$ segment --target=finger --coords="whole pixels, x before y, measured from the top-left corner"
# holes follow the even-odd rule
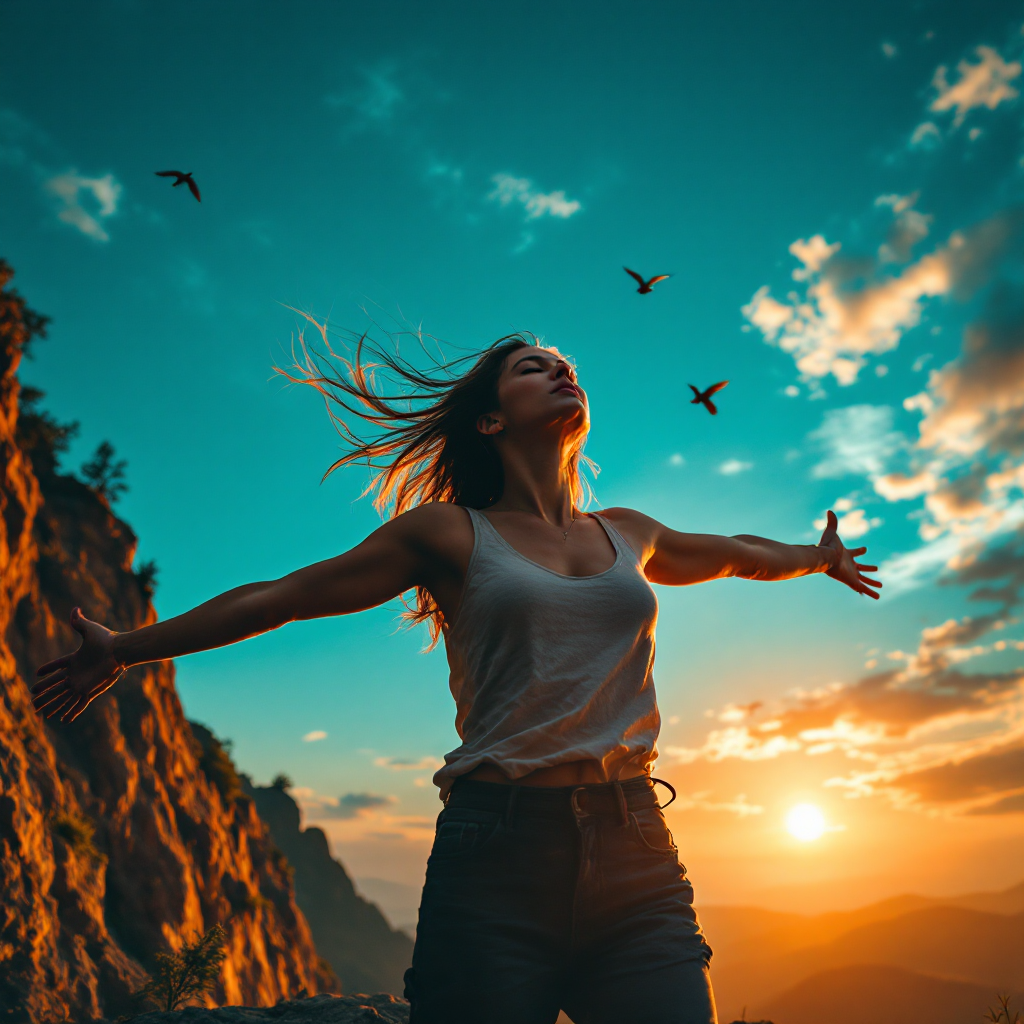
[[[836,536],[838,520],[835,514],[832,510],[828,510],[826,517],[826,526],[822,533],[818,545],[826,543]]]
[[[71,611],[70,620],[71,625],[84,639],[85,635],[85,630],[86,624],[90,621],[84,615],[79,606],[75,606]]]
[[[52,714],[55,707],[60,705],[67,700],[70,694],[66,687],[57,687],[53,692],[35,700],[33,704],[37,712],[41,713],[48,717]]]
[[[61,698],[46,709],[45,714],[46,718],[60,717],[63,710],[76,700],[72,693],[64,693]]]
[[[67,677],[67,670],[61,670],[44,679],[39,681],[30,688],[30,692],[35,695],[40,695],[45,693],[58,683],[64,681]]]
[[[878,570],[878,566],[870,565],[866,565],[854,562],[854,566],[861,572],[873,572]]]
[[[79,698],[69,705],[60,716],[60,720],[70,722],[79,716],[89,704],[89,700],[85,698]]]
[[[881,588],[884,584],[880,581],[876,580],[866,577],[861,577],[861,582],[873,587],[877,588]]]
[[[866,546],[856,548],[852,549],[847,549],[850,555],[854,557],[858,557],[866,552],[867,548]]]
[[[39,667],[35,673],[39,676],[45,675],[58,668],[66,666],[74,656],[74,654],[68,654],[52,660]]]

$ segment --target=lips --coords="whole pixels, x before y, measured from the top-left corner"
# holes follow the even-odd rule
[[[555,394],[566,392],[571,394],[582,401],[582,394],[580,389],[570,383],[564,383],[554,390]]]

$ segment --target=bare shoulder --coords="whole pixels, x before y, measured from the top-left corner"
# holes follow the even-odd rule
[[[601,510],[599,514],[611,522],[634,550],[638,552],[645,563],[654,553],[659,535],[664,528],[658,521],[636,510],[624,507],[615,507]]]
[[[417,549],[420,553],[462,563],[467,562],[473,546],[473,529],[471,520],[465,508],[448,502],[429,502],[417,506],[392,519],[382,529],[394,530],[405,543]]]

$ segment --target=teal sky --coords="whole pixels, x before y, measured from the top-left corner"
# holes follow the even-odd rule
[[[837,750],[838,768],[790,754],[777,806],[751,782],[713,772],[779,770],[786,756],[721,753],[708,733],[729,728],[728,706],[758,700],[792,708],[791,690],[858,685],[876,651],[917,651],[922,628],[988,612],[959,581],[937,586],[968,537],[984,550],[1014,534],[1022,495],[985,477],[987,519],[941,498],[977,465],[1013,473],[1017,450],[989,439],[958,459],[920,448],[921,392],[952,402],[931,370],[962,363],[962,331],[1021,281],[1018,209],[1024,192],[1019,91],[1023,8],[1012,2],[696,3],[637,8],[611,3],[268,3],[4,2],[0,6],[0,231],[21,293],[54,324],[21,376],[47,392],[47,408],[82,427],[64,466],[75,470],[105,438],[128,460],[129,492],[117,506],[160,569],[157,609],[166,618],[239,583],[269,578],[351,547],[378,522],[354,467],[319,483],[338,446],[318,399],[273,377],[299,325],[291,305],[353,330],[396,317],[456,346],[478,347],[516,328],[533,331],[575,358],[594,413],[588,452],[600,465],[599,502],[637,507],[680,529],[813,542],[815,520],[837,504],[897,585],[882,604],[870,603],[823,577],[772,586],[731,581],[660,593],[658,677],[667,772],[694,793],[689,820],[722,837],[767,836],[791,793],[841,801],[832,777],[888,751],[867,741]],[[412,880],[423,858],[423,822],[438,809],[428,770],[394,770],[386,760],[435,760],[456,744],[443,653],[419,654],[425,635],[398,632],[395,607],[310,624],[179,662],[179,686],[188,713],[234,741],[237,762],[260,782],[286,770],[359,873]],[[1018,742],[1024,706],[1008,682],[996,732],[974,725],[944,743]],[[1023,664],[1020,651],[990,635],[970,670],[1004,675]],[[689,387],[726,378],[717,419],[688,403]],[[899,802],[887,777],[856,805],[876,808],[875,834]],[[352,792],[392,799],[348,819],[327,800]],[[203,203],[152,174],[168,167],[195,172]],[[931,471],[935,479],[907,501],[887,501],[903,477]],[[673,277],[641,297],[621,266]],[[949,793],[916,795],[942,816],[971,812]],[[819,236],[842,247],[797,261],[789,246]],[[1022,815],[1000,812],[987,818],[1021,848]],[[998,870],[987,845],[963,856],[974,871]],[[849,875],[858,849],[848,847],[821,877]],[[748,889],[789,881],[785,870],[743,877]],[[987,218],[999,238],[986,248],[970,231]],[[829,286],[838,296],[841,324],[829,321]],[[811,321],[785,308],[817,302]],[[1013,623],[995,629],[1009,641],[1024,635]],[[762,811],[735,811],[737,793]]]

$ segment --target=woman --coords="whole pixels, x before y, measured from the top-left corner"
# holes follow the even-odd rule
[[[708,1024],[716,1019],[707,966],[711,953],[692,909],[693,893],[657,800],[650,773],[660,721],[652,681],[657,602],[650,584],[686,585],[727,576],[776,581],[823,572],[870,598],[879,586],[838,538],[833,514],[818,546],[783,544],[757,537],[682,534],[626,507],[582,513],[581,451],[590,425],[587,398],[567,360],[525,335],[496,341],[463,376],[422,374],[395,356],[378,353],[420,399],[381,397],[359,350],[344,374],[332,373],[309,354],[290,377],[320,389],[352,450],[331,468],[361,459],[378,468],[377,504],[392,511],[390,519],[353,550],[272,581],[238,587],[182,615],[126,633],[114,633],[73,610],[71,624],[83,636],[79,650],[42,666],[33,702],[42,714],[72,721],[128,667],[227,645],[295,621],[368,609],[416,589],[412,621],[425,621],[446,643],[461,743],[434,777],[444,800],[428,865],[413,963],[406,977],[412,1024],[552,1024],[563,1007],[577,1024]],[[383,430],[366,442],[348,428],[346,416],[354,412]]]

